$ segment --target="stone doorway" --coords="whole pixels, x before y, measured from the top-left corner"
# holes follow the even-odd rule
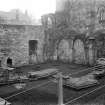
[[[29,40],[29,56],[30,60],[29,58],[29,63],[36,63],[37,61],[37,50],[38,44],[38,40]]]
[[[8,67],[12,67],[12,58],[8,57],[7,60],[7,65]]]

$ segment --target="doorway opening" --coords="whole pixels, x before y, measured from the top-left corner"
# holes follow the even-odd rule
[[[7,59],[7,65],[8,67],[12,67],[12,60],[9,56]]]
[[[30,58],[29,62],[31,63],[35,63],[36,62],[37,54],[38,41],[39,40],[29,40],[29,54]]]

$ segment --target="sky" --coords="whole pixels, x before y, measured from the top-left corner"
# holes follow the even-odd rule
[[[29,14],[33,17],[37,19],[40,18],[41,15],[49,13],[54,13],[55,11],[56,5],[55,1],[56,3],[56,0],[0,0],[0,11],[10,11],[12,9],[19,9],[23,12],[25,12],[25,10],[27,10]]]

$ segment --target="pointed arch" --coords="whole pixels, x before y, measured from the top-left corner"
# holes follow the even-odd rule
[[[84,64],[86,61],[86,56],[85,51],[84,42],[80,39],[76,39],[74,42],[74,62],[80,64]]]

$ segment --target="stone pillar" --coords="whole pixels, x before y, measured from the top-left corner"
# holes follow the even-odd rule
[[[63,102],[63,84],[62,77],[62,73],[58,73],[59,78],[58,83],[59,87],[58,88],[58,105],[64,105]]]
[[[74,42],[74,37],[72,37],[73,42],[72,49],[72,61],[74,64],[75,60],[75,54],[74,56],[75,52],[74,45],[75,40]]]
[[[95,63],[95,51],[94,42],[94,38],[92,37],[93,38],[89,38],[89,54],[88,52],[89,56],[89,63],[90,65],[94,65]]]
[[[88,64],[89,64],[89,58],[88,53],[89,49],[86,43],[85,44],[85,58],[86,56],[85,63]]]

